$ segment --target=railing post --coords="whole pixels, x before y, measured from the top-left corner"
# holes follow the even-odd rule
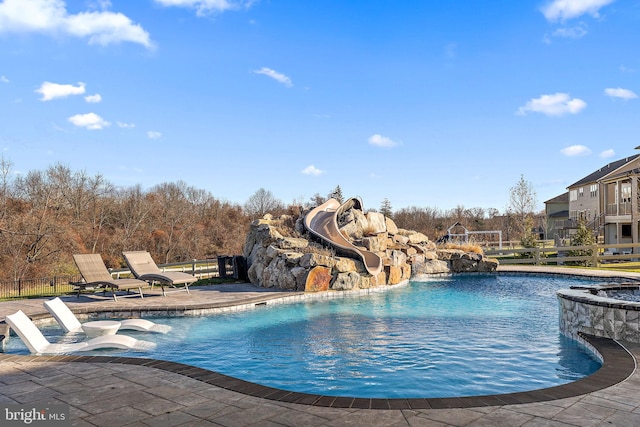
[[[597,267],[598,265],[598,246],[599,245],[596,244],[592,245],[592,251],[594,266]]]
[[[535,247],[535,255],[536,265],[540,265],[540,249],[537,247]]]

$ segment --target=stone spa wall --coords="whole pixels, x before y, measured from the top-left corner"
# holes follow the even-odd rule
[[[640,343],[640,284],[609,284],[594,286],[558,290],[557,295],[559,300],[560,318],[560,331],[564,334],[581,342],[579,333],[583,333],[618,340],[623,340],[635,343]]]

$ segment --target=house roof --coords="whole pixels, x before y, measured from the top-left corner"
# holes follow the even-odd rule
[[[613,172],[621,167],[634,160],[640,156],[640,153],[632,156],[612,162],[597,170],[593,172],[587,176],[572,184],[568,188],[581,185],[587,183],[594,182]]]
[[[640,168],[635,168],[633,169],[624,171],[607,177],[607,179],[616,179],[622,177],[627,176],[631,174],[636,175],[640,175]]]
[[[568,203],[569,201],[569,192],[566,192],[562,194],[552,198],[544,202],[545,204],[556,203]]]
[[[569,211],[567,210],[562,210],[564,211],[559,211],[548,215],[550,219],[551,218],[568,218],[569,216]]]

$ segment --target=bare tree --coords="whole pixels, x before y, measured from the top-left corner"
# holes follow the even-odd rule
[[[270,191],[260,188],[248,199],[244,206],[246,214],[253,218],[259,218],[268,213],[278,213],[284,209],[284,203],[275,197]]]
[[[12,183],[11,178],[11,169],[13,165],[9,160],[5,160],[4,156],[0,156],[0,227],[2,227],[2,222],[6,217],[8,213],[7,210],[8,209],[11,197],[11,187]]]
[[[104,245],[99,251],[108,267],[121,267],[125,265],[121,253],[126,250],[146,249],[145,244],[147,226],[153,206],[148,202],[140,184],[132,187],[116,189],[110,199],[103,201],[108,205],[110,220],[110,229]]]
[[[6,233],[11,236],[10,248],[12,261],[11,266],[14,280],[34,275],[40,275],[48,266],[55,265],[59,260],[63,251],[71,249],[76,241],[77,235],[71,226],[67,208],[59,190],[50,178],[49,174],[37,171],[28,173],[25,177],[18,177],[15,181],[15,197],[19,199],[20,210],[19,215],[12,219]]]
[[[525,230],[525,226],[528,222],[527,219],[531,217],[535,211],[537,203],[537,195],[531,182],[525,180],[522,174],[515,186],[511,187],[510,192],[510,203],[508,209],[507,209],[514,222],[514,226],[518,234],[522,236]]]
[[[327,198],[323,196],[322,197],[319,193],[315,193],[310,199],[309,205],[306,207],[314,207],[319,206],[326,202]]]
[[[193,219],[191,207],[187,195],[190,191],[186,183],[181,180],[176,183],[163,183],[154,187],[147,197],[151,200],[154,206],[151,212],[153,217],[150,223],[149,234],[152,255],[157,255],[165,264],[185,256],[191,258],[194,254],[188,255],[179,249],[184,237],[192,235],[193,228],[196,223]],[[174,256],[175,252],[183,252],[181,256]]]

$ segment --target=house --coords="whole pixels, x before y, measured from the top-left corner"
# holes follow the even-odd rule
[[[569,218],[569,192],[566,192],[544,202],[545,204],[546,230],[546,239],[554,239],[557,246],[564,236],[562,232],[568,224]]]
[[[563,227],[555,229],[561,237],[569,238],[576,228],[580,221],[584,221],[602,244],[636,243],[640,241],[640,213],[638,201],[640,194],[640,155],[634,155],[610,163],[595,171],[567,187],[568,191],[568,218]],[[551,207],[547,206],[548,212]],[[550,222],[549,214],[547,216]]]
[[[602,205],[601,209],[604,215],[604,244],[629,243],[640,243],[640,207],[638,202],[640,195],[640,155],[636,155],[634,159],[602,178],[599,182],[603,189],[603,193],[601,197]]]

